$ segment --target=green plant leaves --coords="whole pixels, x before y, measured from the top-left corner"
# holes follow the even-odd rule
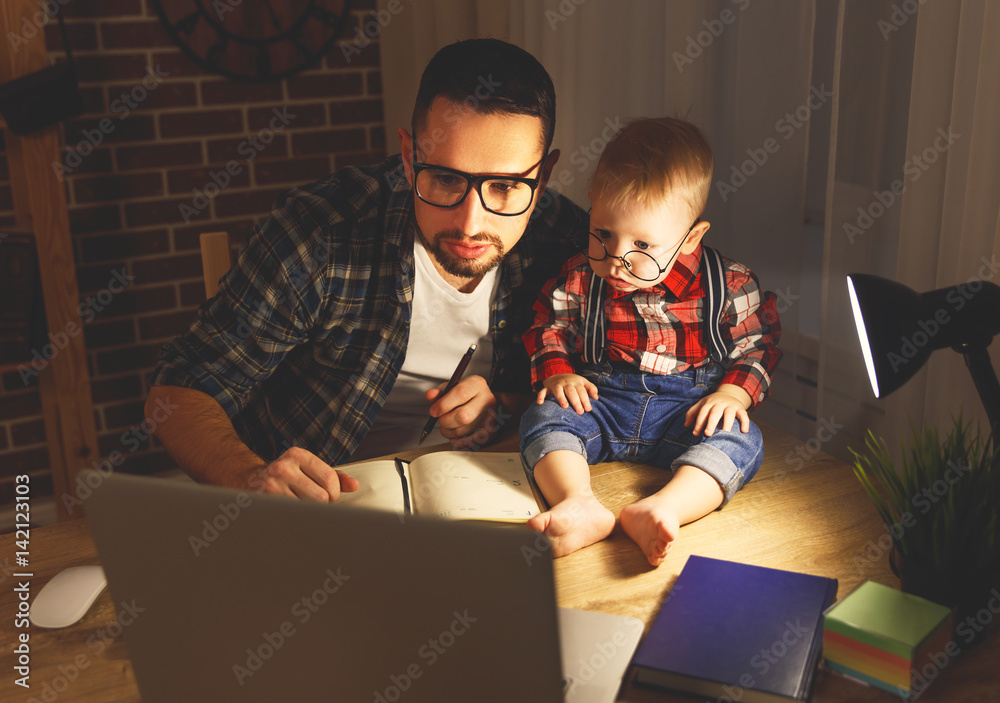
[[[910,446],[902,448],[901,466],[895,467],[884,441],[868,432],[865,454],[850,450],[855,457],[854,472],[890,533],[901,556],[911,564],[935,573],[978,574],[1000,566],[1000,556],[997,552],[1000,524],[1000,454],[992,445],[991,439],[964,422],[960,413],[942,442],[936,427],[919,431],[913,427]]]

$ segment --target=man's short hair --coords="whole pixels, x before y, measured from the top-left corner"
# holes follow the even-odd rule
[[[610,207],[647,209],[658,205],[668,198],[673,198],[689,205],[694,216],[698,217],[703,213],[709,194],[714,165],[711,148],[703,135],[695,125],[680,119],[664,117],[637,119],[626,125],[604,149],[590,184],[589,195],[592,201],[596,198],[604,199]]]
[[[543,154],[548,152],[553,136],[555,124],[555,91],[550,77],[542,65],[528,52],[516,46],[496,39],[485,38],[460,41],[447,46],[438,51],[424,70],[419,87],[412,116],[413,137],[424,125],[426,115],[436,97],[442,97],[482,114],[504,113],[534,116],[541,119]]]

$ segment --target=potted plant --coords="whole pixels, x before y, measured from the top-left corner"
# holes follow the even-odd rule
[[[869,432],[866,442],[867,454],[851,451],[855,458],[855,473],[891,534],[894,543],[889,564],[900,578],[902,590],[955,609],[956,635],[965,620],[986,606],[992,589],[1000,587],[1000,455],[989,440],[963,420],[960,414],[942,441],[936,428],[914,429],[909,451],[904,446],[900,466],[896,468],[884,442]],[[967,643],[977,640],[985,628],[968,628],[976,637],[964,636]]]

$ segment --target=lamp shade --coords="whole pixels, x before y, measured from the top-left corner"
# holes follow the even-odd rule
[[[852,307],[868,373],[875,396],[881,398],[899,388],[920,369],[933,350],[968,345],[985,349],[996,334],[1000,333],[1000,287],[987,281],[975,280],[955,286],[920,294],[903,285],[885,278],[864,274],[849,274],[848,286]]]

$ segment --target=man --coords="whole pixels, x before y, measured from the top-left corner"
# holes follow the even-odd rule
[[[555,96],[549,75],[529,53],[498,40],[480,39],[456,43],[439,51],[424,71],[413,114],[412,135],[400,128],[402,153],[377,167],[347,170],[278,196],[270,216],[248,240],[235,266],[222,280],[219,294],[202,306],[190,331],[165,346],[152,380],[147,408],[165,400],[174,409],[156,434],[180,466],[199,481],[331,502],[358,482],[332,466],[358,457],[359,446],[369,454],[396,450],[387,441],[404,436],[415,438],[429,414],[436,418],[442,435],[456,446],[477,446],[498,430],[506,411],[528,402],[529,372],[520,336],[531,321],[531,306],[540,288],[586,235],[585,215],[563,197],[542,197],[559,151],[549,151],[555,122]],[[478,343],[473,369],[447,394],[440,393],[468,344]]]

